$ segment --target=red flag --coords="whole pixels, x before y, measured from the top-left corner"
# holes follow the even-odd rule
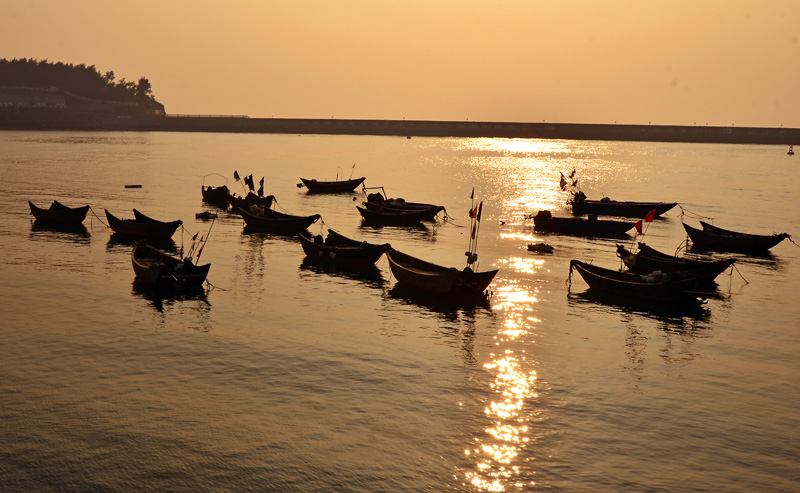
[[[196,260],[197,258],[198,260],[203,250],[203,246],[201,246],[197,254]]]
[[[476,237],[476,233],[477,233],[476,229],[477,225],[475,225],[472,230],[471,237],[473,239],[477,238]]]
[[[644,220],[646,222],[652,222],[657,212],[657,209],[653,209],[653,210],[646,214]]]
[[[477,213],[477,207],[469,210],[469,217],[471,218],[475,218]]]
[[[643,235],[642,230],[642,220],[640,220],[635,223],[635,227],[639,235]]]
[[[482,207],[482,203],[481,201],[478,208],[477,217],[477,221],[479,222],[481,217]]]

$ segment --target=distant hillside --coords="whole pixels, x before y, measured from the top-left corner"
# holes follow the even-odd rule
[[[13,95],[19,101],[35,101],[37,105],[41,98],[28,96],[42,90],[52,91],[56,88],[63,94],[66,106],[124,105],[137,108],[142,114],[164,114],[164,107],[154,97],[150,81],[146,77],[142,77],[136,82],[123,79],[116,81],[114,71],[109,71],[102,74],[93,66],[65,64],[60,62],[52,63],[45,60],[23,59],[0,59],[0,87],[5,88],[5,93]],[[10,88],[18,89],[15,94]],[[23,103],[15,106],[25,106]]]

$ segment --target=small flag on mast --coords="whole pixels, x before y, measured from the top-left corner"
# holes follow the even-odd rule
[[[240,181],[240,177],[238,173],[239,172],[235,170],[234,173],[234,178],[236,182]]]

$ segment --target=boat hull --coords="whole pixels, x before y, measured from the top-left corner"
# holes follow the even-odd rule
[[[268,209],[264,211],[266,215],[256,215],[239,208],[239,213],[242,217],[247,227],[267,231],[286,233],[296,233],[305,230],[322,217],[318,214],[307,216],[297,216],[281,213]]]
[[[356,206],[363,219],[364,223],[377,226],[414,226],[429,218],[430,210],[424,209],[397,212],[393,211],[384,211],[370,210],[362,207]]]
[[[586,199],[571,202],[573,213],[579,215],[594,214],[601,215],[625,217],[637,217],[642,218],[655,209],[656,210],[655,217],[660,216],[675,207],[678,203],[651,202],[615,201],[593,200]]]
[[[554,217],[547,211],[540,211],[534,218],[534,231],[583,236],[616,237],[621,236],[625,236],[628,231],[634,228],[634,223],[627,221],[604,220],[593,218],[588,219],[568,217]]]
[[[31,212],[36,221],[40,221],[44,223],[58,224],[66,226],[69,225],[77,226],[83,222],[90,208],[90,205],[74,208],[67,207],[55,200],[49,209],[43,209],[36,206],[30,201],[28,201]]]
[[[107,210],[105,212],[110,228],[116,233],[123,236],[148,239],[169,239],[182,224],[181,220],[166,222],[151,219],[134,209],[135,219],[121,219],[116,217]]]
[[[324,243],[316,240],[306,233],[300,233],[299,237],[305,254],[308,259],[331,263],[345,266],[360,267],[372,266],[379,260],[389,246],[388,244],[382,245],[352,240],[329,230],[328,240]]]
[[[699,229],[682,223],[692,243],[692,247],[699,250],[720,251],[735,252],[749,254],[766,254],[771,248],[790,236],[785,233],[773,235],[758,235],[734,232],[715,227],[701,221],[704,229]]]
[[[576,260],[570,260],[570,277],[573,270],[577,270],[586,283],[590,288],[607,296],[612,296],[624,299],[634,299],[667,303],[696,297],[695,291],[698,285],[697,278],[685,275],[681,276],[668,275],[658,278],[611,270]]]
[[[313,179],[300,178],[301,182],[305,185],[309,193],[340,193],[353,192],[355,188],[362,184],[366,178],[364,177],[348,180],[326,181],[320,181]]]
[[[498,271],[473,272],[469,269],[461,270],[452,267],[448,268],[419,259],[390,248],[386,253],[390,268],[397,281],[419,292],[440,295],[481,295],[488,288]]]
[[[705,260],[700,260],[668,255],[658,251],[640,242],[638,252],[634,253],[627,250],[621,245],[617,245],[617,254],[623,262],[629,271],[641,274],[646,274],[659,270],[663,272],[688,271],[715,278],[735,263],[735,259]]]
[[[131,254],[131,259],[136,281],[142,285],[163,288],[178,288],[201,285],[206,280],[211,264],[196,266],[187,259],[183,260],[168,254],[149,245],[144,241],[139,241],[134,244]]]

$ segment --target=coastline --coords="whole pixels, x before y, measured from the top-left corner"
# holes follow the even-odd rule
[[[83,111],[61,110],[14,109],[4,108],[0,110],[0,130],[60,130],[178,132],[265,133],[355,135],[375,135],[409,137],[479,137],[545,139],[672,142],[783,145],[800,144],[800,128],[751,127],[603,124],[541,123],[469,121],[394,120],[267,118],[252,118],[245,116],[178,115],[140,117]]]

